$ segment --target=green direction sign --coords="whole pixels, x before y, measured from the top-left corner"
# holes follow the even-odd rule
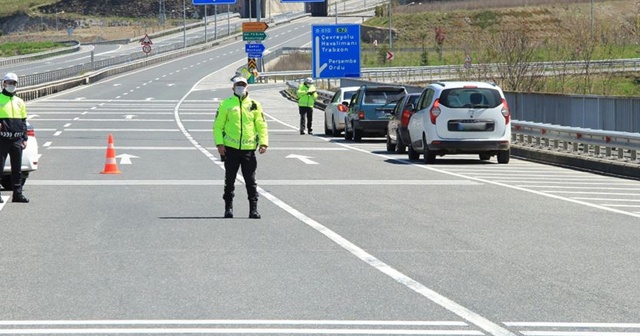
[[[264,32],[243,32],[243,40],[246,41],[261,41],[266,39],[267,38],[267,34]]]

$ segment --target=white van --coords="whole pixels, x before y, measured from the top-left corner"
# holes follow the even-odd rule
[[[496,84],[483,82],[444,82],[430,83],[423,91],[417,102],[416,111],[411,117],[408,125],[409,135],[411,142],[408,147],[408,155],[410,160],[416,160],[423,154],[425,163],[434,163],[436,156],[442,156],[450,154],[479,154],[480,160],[488,160],[493,156],[497,156],[498,163],[509,163],[511,134],[510,121],[510,112],[503,92]]]

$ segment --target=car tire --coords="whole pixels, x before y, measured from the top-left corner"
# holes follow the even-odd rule
[[[356,129],[355,125],[352,125],[352,138],[354,142],[360,142],[362,139],[362,132]]]
[[[434,153],[430,151],[427,144],[425,135],[423,134],[423,161],[426,164],[431,164],[435,163],[436,157]]]
[[[412,161],[414,161],[419,160],[420,156],[420,153],[414,150],[414,149],[410,144],[408,147],[408,159]]]
[[[498,163],[502,164],[506,164],[509,163],[510,159],[510,150],[500,150],[497,155]]]
[[[348,128],[348,124],[345,119],[345,124],[344,139],[347,140],[351,140],[352,136],[352,132],[350,132]]]
[[[395,152],[398,154],[404,154],[406,151],[407,147],[403,142],[399,132],[396,132],[396,137]]]
[[[324,130],[325,135],[329,136],[333,135],[333,133],[331,129],[327,126],[326,121],[326,117],[325,115]]]
[[[334,136],[339,136],[341,132],[337,130],[336,123],[335,125],[335,120],[332,116],[332,123],[331,128],[333,137]]]
[[[491,154],[487,153],[480,153],[479,155],[479,159],[483,161],[485,161],[490,160],[491,156]]]
[[[396,152],[396,146],[395,144],[391,142],[391,139],[389,135],[387,133],[386,138],[386,148],[387,152],[394,153]]]

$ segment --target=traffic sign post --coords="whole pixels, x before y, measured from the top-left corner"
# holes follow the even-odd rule
[[[312,74],[314,78],[331,78],[354,77],[360,77],[361,72],[360,39],[360,25],[356,24],[340,24],[338,25],[312,25]]]
[[[144,53],[149,54],[151,51],[151,45],[145,44],[144,46],[143,44],[142,50]]]
[[[392,51],[387,51],[386,60],[389,61],[393,60],[394,59],[394,55]]]

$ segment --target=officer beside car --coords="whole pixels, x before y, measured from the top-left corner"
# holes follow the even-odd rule
[[[26,148],[28,139],[27,132],[27,115],[25,102],[20,98],[15,95],[18,78],[17,74],[9,72],[4,76],[2,84],[2,92],[0,95],[0,172],[4,172],[4,166],[8,154],[10,158],[11,170],[11,182],[13,189],[13,193],[12,202],[25,203],[30,202],[22,193],[21,169],[22,161],[22,152]],[[0,203],[3,202],[1,195],[0,197]]]
[[[259,219],[261,217],[257,210],[258,193],[255,175],[257,167],[257,162],[255,152],[257,148],[260,154],[266,153],[268,145],[268,137],[267,126],[261,104],[248,96],[248,81],[242,77],[235,77],[233,85],[233,96],[222,101],[219,106],[213,127],[214,138],[220,157],[224,158],[225,178],[223,199],[225,200],[224,218],[233,218],[233,202],[236,176],[240,167],[244,179],[250,205],[249,218]]]
[[[312,135],[312,126],[313,108],[318,95],[314,82],[312,78],[308,77],[298,86],[297,93],[299,110],[300,118],[300,135],[305,134],[305,118],[306,120],[306,126],[308,134]]]

